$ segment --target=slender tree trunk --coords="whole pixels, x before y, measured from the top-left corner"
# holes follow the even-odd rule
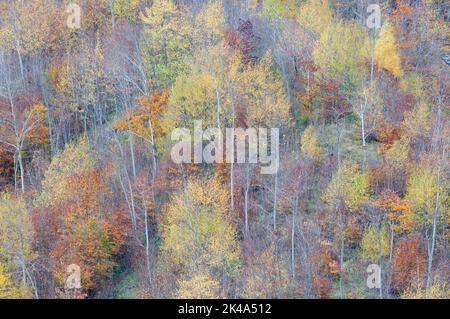
[[[133,177],[135,180],[137,175],[136,170],[135,160],[134,143],[134,136],[133,134],[129,134],[129,144],[131,156],[132,167]]]
[[[234,149],[233,150],[228,150],[233,154],[233,158],[231,159],[230,168],[230,206],[231,212],[234,212]],[[235,124],[235,108],[233,91],[232,91],[230,82],[228,82],[228,93],[230,97],[231,101],[232,111],[232,122],[233,120],[232,126],[234,130]],[[234,148],[234,141],[232,144]]]
[[[340,247],[339,252],[340,268],[339,291],[341,299],[344,298],[343,275],[344,251],[344,226],[343,213],[341,209],[341,149],[342,129],[339,122],[337,124],[338,131],[337,134],[338,139],[337,144],[337,156],[338,160],[337,175],[338,185],[337,190],[336,205],[335,209],[339,219],[340,235]]]
[[[249,231],[249,224],[248,209],[249,199],[250,179],[250,174],[249,165],[246,165],[245,179],[245,183],[244,202],[244,217],[245,221],[244,222],[245,230],[245,234],[248,235]]]
[[[23,161],[21,153],[21,148],[19,148],[18,151],[18,159],[20,171],[21,179],[21,189],[22,193],[25,193],[25,174],[24,170]]]
[[[20,47],[20,40],[17,34],[16,12],[15,11],[13,12],[12,23],[13,31],[15,44],[16,46],[16,50],[18,57],[19,64],[20,68],[21,76],[22,81],[24,82],[25,78],[24,71],[24,67],[23,60]]]
[[[367,109],[367,105],[368,101],[367,96],[365,96],[365,100],[364,105],[361,105],[360,115],[361,123],[361,134],[363,150],[363,164],[362,166],[364,170],[366,169],[367,165],[367,152],[366,141],[365,122],[365,114]]]
[[[234,160],[232,160],[232,162],[230,164],[230,206],[231,212],[234,212]]]
[[[150,145],[152,153],[152,183],[153,185],[156,178],[157,170],[157,153],[155,144],[154,131],[154,127],[151,119],[149,119],[150,135]]]
[[[295,201],[294,208],[295,206],[293,213],[292,212],[291,231],[291,263],[292,279],[295,280],[296,273],[295,268],[295,233],[296,229],[295,224],[295,218],[298,211],[298,198],[296,198]]]
[[[111,20],[112,26],[112,30],[114,33],[115,29],[115,0],[111,0],[110,3]]]
[[[276,173],[274,178],[275,180],[274,185],[274,189],[273,208],[273,228],[274,232],[276,231],[277,215],[277,201],[278,183],[278,173]]]
[[[371,37],[370,35],[371,51],[371,67],[370,80],[372,83],[374,76],[374,72],[375,58],[374,59],[375,52],[374,54],[375,48],[375,36],[373,33]]]
[[[144,213],[145,233],[145,238],[146,242],[145,246],[146,258],[146,264],[147,274],[149,286],[153,285],[152,284],[152,278],[150,260],[150,246],[149,237],[148,216],[148,211],[147,202],[145,198],[145,194],[142,194],[143,199],[144,203]]]
[[[428,260],[427,275],[426,292],[426,296],[428,299],[428,293],[432,283],[432,269],[433,257],[435,248],[436,236],[436,232],[439,213],[440,207],[440,199],[441,177],[441,172],[439,168],[438,173],[437,186],[436,201],[434,214],[433,219],[432,234],[431,243],[431,247],[429,251]]]
[[[311,268],[309,262],[309,250],[308,243],[306,240],[304,228],[303,223],[303,217],[299,211],[297,214],[299,218],[298,225],[298,234],[300,238],[301,247],[302,265],[304,270],[305,276],[305,282],[306,298],[313,298],[313,284]]]
[[[221,103],[220,94],[218,84],[216,90],[217,109],[216,120],[217,124],[217,128],[220,130],[221,127],[220,122]]]
[[[383,297],[383,286],[382,284],[383,280],[382,259],[382,237],[381,220],[379,220],[378,225],[378,264],[380,268],[380,281],[379,296],[381,300]]]

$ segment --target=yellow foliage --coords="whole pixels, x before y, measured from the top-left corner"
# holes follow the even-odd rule
[[[447,281],[442,280],[437,282],[430,286],[427,293],[423,285],[419,285],[419,287],[411,287],[401,294],[401,298],[404,299],[450,299],[450,289],[449,285]]]
[[[42,103],[38,103],[33,105],[30,111],[30,118],[34,124],[32,128],[28,131],[27,136],[28,141],[32,143],[39,144],[43,145],[49,142],[49,132],[47,114],[47,108]]]
[[[344,203],[350,210],[358,210],[369,198],[369,178],[368,173],[360,171],[358,164],[344,161],[339,171],[335,173],[323,196],[324,201],[328,204],[333,207],[340,196]],[[340,174],[340,189],[338,178]]]
[[[419,99],[425,98],[426,92],[423,78],[418,74],[414,72],[408,72],[401,80],[400,84],[400,88],[404,91],[408,93],[412,94]]]
[[[414,110],[405,112],[404,120],[402,123],[402,129],[406,137],[410,138],[414,138],[422,136],[427,136],[431,131],[431,123],[429,110],[428,105],[424,102],[422,102],[416,106]]]
[[[379,260],[379,256],[383,257],[389,254],[390,243],[390,239],[388,231],[386,227],[382,227],[381,229],[376,229],[378,228],[372,226],[367,229],[362,240],[361,245],[361,255],[364,260],[370,262],[374,262]]]
[[[165,124],[167,126],[174,126],[179,125],[182,127],[193,127],[193,119],[202,119],[203,123],[206,127],[215,127],[215,101],[216,97],[214,80],[211,74],[200,72],[194,69],[190,75],[182,75],[178,77],[174,86],[171,91],[169,102],[168,111],[165,115],[166,123],[176,122],[176,125]],[[173,129],[171,127],[167,130]]]
[[[208,43],[215,44],[223,37],[223,32],[225,25],[225,20],[222,1],[214,1],[205,5],[196,17],[195,22],[195,39],[200,42],[204,43]]]
[[[14,260],[20,259],[24,259],[23,262],[32,257],[31,241],[33,234],[30,216],[23,197],[14,198],[11,194],[5,193],[0,195],[0,256],[7,256]]]
[[[278,127],[278,125],[287,126],[291,121],[290,108],[281,77],[274,70],[274,61],[271,53],[267,52],[256,66],[250,66],[246,68],[242,75],[242,86],[239,87],[240,93],[243,98],[243,104],[247,106],[247,124],[251,126],[255,126]]]
[[[177,13],[177,8],[173,1],[169,0],[154,0],[151,7],[145,9],[145,14],[141,15],[142,21],[153,28],[158,28],[162,32],[171,30],[172,25],[167,23],[168,21],[175,22],[175,17]]]
[[[177,265],[187,272],[209,272],[220,269],[230,274],[235,270],[238,260],[238,247],[235,228],[228,219],[228,194],[224,187],[215,177],[207,181],[190,180],[187,185],[186,190],[174,196],[167,208],[162,229],[162,235],[164,242],[162,248],[162,252],[166,259],[173,265]]]
[[[320,66],[322,74],[326,79],[335,79],[338,75],[342,76],[344,85],[347,90],[351,90],[354,86],[359,85],[363,77],[362,70],[366,62],[369,58],[369,39],[366,30],[360,24],[349,22],[338,22],[327,25],[321,33],[320,37],[316,43],[313,52],[313,58],[316,65]]]
[[[329,25],[333,23],[333,13],[329,5],[327,0],[310,0],[301,6],[297,19],[298,23],[302,26],[318,34],[322,33]]]
[[[394,31],[393,27],[389,23],[385,23],[381,29],[380,33],[375,45],[375,63],[379,69],[384,69],[388,71],[398,78],[402,76],[401,60],[397,42]]]
[[[49,48],[54,42],[65,28],[63,26],[65,16],[60,9],[56,6],[54,1],[50,0],[32,0],[30,1],[9,1],[11,11],[14,10],[14,16],[7,10],[0,12],[3,16],[0,16],[0,21],[11,21],[12,18],[14,23],[4,23],[0,24],[0,43],[10,49],[17,50],[22,54],[27,54],[32,53],[44,47]]]
[[[60,153],[54,157],[48,169],[42,182],[43,188],[43,192],[38,199],[38,203],[53,204],[57,201],[65,197],[66,193],[70,188],[70,180],[67,178],[78,172],[86,170],[92,169],[94,165],[94,160],[90,153],[87,137],[83,136],[78,142],[74,142],[66,145],[65,149]]]
[[[315,160],[319,160],[322,156],[322,150],[318,144],[318,139],[317,134],[313,126],[309,125],[304,132],[301,138],[301,150],[311,158]]]
[[[408,161],[409,145],[402,140],[395,140],[391,147],[387,150],[385,152],[385,159],[391,169],[397,169],[406,168]]]
[[[115,0],[114,5],[114,10],[116,17],[121,18],[127,19],[132,21],[136,19],[137,17],[137,13],[139,10],[140,0]]]
[[[259,299],[274,298],[281,298],[286,291],[286,289],[289,284],[289,274],[287,269],[284,264],[286,260],[277,254],[276,245],[272,243],[268,248],[261,252],[256,257],[251,259],[250,264],[245,270],[246,276],[246,282],[244,294],[244,298],[255,298]]]
[[[145,8],[145,13],[141,15],[141,19],[145,26],[144,31],[145,35],[143,38],[144,58],[145,66],[151,68],[147,71],[156,77],[158,84],[162,87],[173,84],[177,76],[186,72],[188,68],[185,62],[186,57],[190,56],[193,34],[193,23],[191,18],[186,9],[182,5],[176,6],[172,0],[154,0],[150,8]]]
[[[187,280],[180,280],[178,284],[179,286],[176,297],[179,299],[218,299],[220,286],[219,282],[208,274],[198,274]]]
[[[436,197],[438,189],[438,173],[437,169],[427,164],[421,164],[411,172],[407,184],[407,189],[405,198],[411,206],[413,211],[416,213],[416,218],[420,226],[424,223],[428,225],[432,223],[436,201]],[[445,210],[447,200],[445,195],[446,183],[445,179],[441,177],[442,181],[440,191],[440,201],[441,199],[440,207]]]
[[[3,299],[21,299],[28,298],[29,296],[26,290],[22,288],[16,287],[12,280],[12,279],[8,273],[5,265],[0,261],[0,300]]]
[[[235,109],[236,99],[235,95],[246,90],[241,80],[243,76],[242,71],[243,67],[241,62],[242,58],[237,51],[231,48],[222,41],[215,45],[210,45],[196,50],[193,59],[190,72],[179,76],[171,90],[168,106],[164,116],[164,131],[171,132],[174,127],[193,127],[193,120],[202,119],[204,127],[216,127],[217,123],[217,114],[220,109],[220,121],[232,125],[233,121],[233,104]]]

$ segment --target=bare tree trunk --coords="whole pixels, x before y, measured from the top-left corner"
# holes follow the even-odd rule
[[[146,264],[147,274],[149,286],[151,286],[152,282],[152,278],[150,262],[150,246],[149,237],[148,216],[148,211],[147,202],[145,198],[145,194],[142,194],[143,199],[144,203],[144,213],[145,233],[145,238],[146,242],[145,246],[146,258]]]
[[[427,273],[426,294],[427,299],[428,297],[428,293],[432,283],[432,269],[433,257],[435,248],[436,236],[437,223],[439,214],[440,206],[440,199],[441,177],[441,172],[439,167],[438,173],[437,186],[436,201],[434,214],[433,219],[432,233],[431,244],[431,249],[429,250],[428,259]]]
[[[244,224],[245,234],[248,235],[249,231],[249,226],[248,209],[249,199],[250,179],[250,174],[249,165],[246,165],[245,178],[245,183],[244,202]]]
[[[298,227],[298,234],[300,238],[301,248],[302,267],[303,267],[305,275],[305,282],[306,298],[313,298],[313,284],[311,268],[309,262],[309,250],[308,243],[306,240],[304,228],[303,223],[303,218],[299,211],[297,214],[299,218]]]
[[[16,13],[15,10],[12,14],[12,23],[14,38],[15,43],[16,47],[16,51],[18,56],[22,82],[23,81],[25,80],[24,71],[24,67],[23,60],[20,48],[20,42],[19,38],[17,34],[17,25],[16,21],[17,21]]]
[[[232,160],[232,161],[230,164],[230,207],[232,213],[234,210],[234,160]]]
[[[338,139],[337,144],[337,156],[338,160],[337,175],[338,184],[336,200],[336,205],[335,209],[337,214],[339,218],[340,236],[340,247],[339,251],[340,251],[339,255],[340,263],[340,274],[339,285],[340,299],[344,298],[343,277],[344,250],[344,228],[343,213],[341,209],[341,149],[342,129],[339,123],[337,123],[337,128],[338,130],[337,135]]]
[[[293,212],[292,216],[291,235],[291,264],[292,278],[294,281],[295,277],[295,231],[295,217],[298,210],[298,199],[296,199],[294,212]]]
[[[371,67],[370,78],[370,82],[372,82],[374,77],[374,73],[375,57],[374,58],[375,52],[375,36],[374,34],[370,37],[371,49]]]
[[[132,166],[133,176],[135,180],[137,175],[136,170],[135,160],[134,145],[134,138],[133,134],[130,134],[129,137],[129,144],[131,156]]]
[[[367,165],[367,152],[366,141],[365,122],[365,112],[366,114],[368,100],[366,94],[365,96],[365,100],[364,105],[361,105],[360,115],[361,125],[361,134],[363,150],[363,166],[362,164],[363,169],[366,169]]]
[[[233,158],[231,159],[230,168],[230,208],[233,213],[234,211],[234,150],[235,149],[231,150],[231,154],[233,154]],[[235,108],[233,92],[231,88],[231,85],[228,81],[228,93],[231,99],[232,113],[232,122],[233,120],[232,126],[234,130],[235,122]],[[234,140],[232,144],[234,148]]]
[[[381,300],[383,297],[383,288],[382,281],[383,283],[382,262],[382,237],[381,220],[379,220],[378,225],[378,265],[380,268],[380,281],[379,296]]]
[[[273,208],[273,228],[274,232],[276,231],[277,213],[277,203],[278,181],[278,173],[276,173],[274,179],[275,179],[274,188]]]
[[[19,148],[18,151],[18,159],[20,171],[21,179],[21,189],[22,193],[25,193],[25,174],[24,170],[23,161],[21,153],[21,148]]]
[[[220,123],[220,119],[221,105],[220,94],[218,84],[216,90],[217,108],[217,112],[216,117],[217,127],[220,131],[221,126]]]
[[[110,3],[111,20],[112,26],[112,30],[114,33],[115,29],[115,0],[111,0]]]

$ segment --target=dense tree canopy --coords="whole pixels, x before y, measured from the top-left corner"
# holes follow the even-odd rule
[[[188,0],[80,0],[81,25],[72,29],[67,23],[69,1],[25,0],[0,2],[0,298],[366,298],[449,298],[448,245],[450,213],[448,151],[450,131],[449,120],[448,5],[443,1],[380,0],[381,24],[373,28],[366,23],[369,1],[311,0],[192,1]],[[207,133],[191,140],[189,150],[222,151],[234,141],[248,154],[254,146],[259,153],[253,161],[228,161],[179,163],[171,158],[175,128],[185,128],[184,135],[195,132],[194,123],[201,121]],[[373,289],[366,285],[368,265],[377,264],[381,270],[381,285]],[[260,174],[270,154],[277,153],[274,174]],[[77,275],[72,269],[80,269],[81,288],[68,289],[68,282]],[[261,137],[263,129],[277,129],[276,139],[266,143]],[[227,137],[226,129],[237,129]]]

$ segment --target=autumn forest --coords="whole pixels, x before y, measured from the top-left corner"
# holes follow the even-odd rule
[[[450,298],[449,229],[450,55],[449,2],[443,0],[0,0],[0,299],[199,299],[286,299],[371,298],[394,299]],[[276,171],[265,175],[262,161],[174,161],[174,132],[181,127],[190,133],[200,120],[205,130],[225,133],[227,127],[246,133],[257,127],[277,130],[277,138],[269,143],[268,152],[276,156]],[[244,138],[244,152],[250,153],[252,138]],[[216,138],[215,145],[229,143]]]

